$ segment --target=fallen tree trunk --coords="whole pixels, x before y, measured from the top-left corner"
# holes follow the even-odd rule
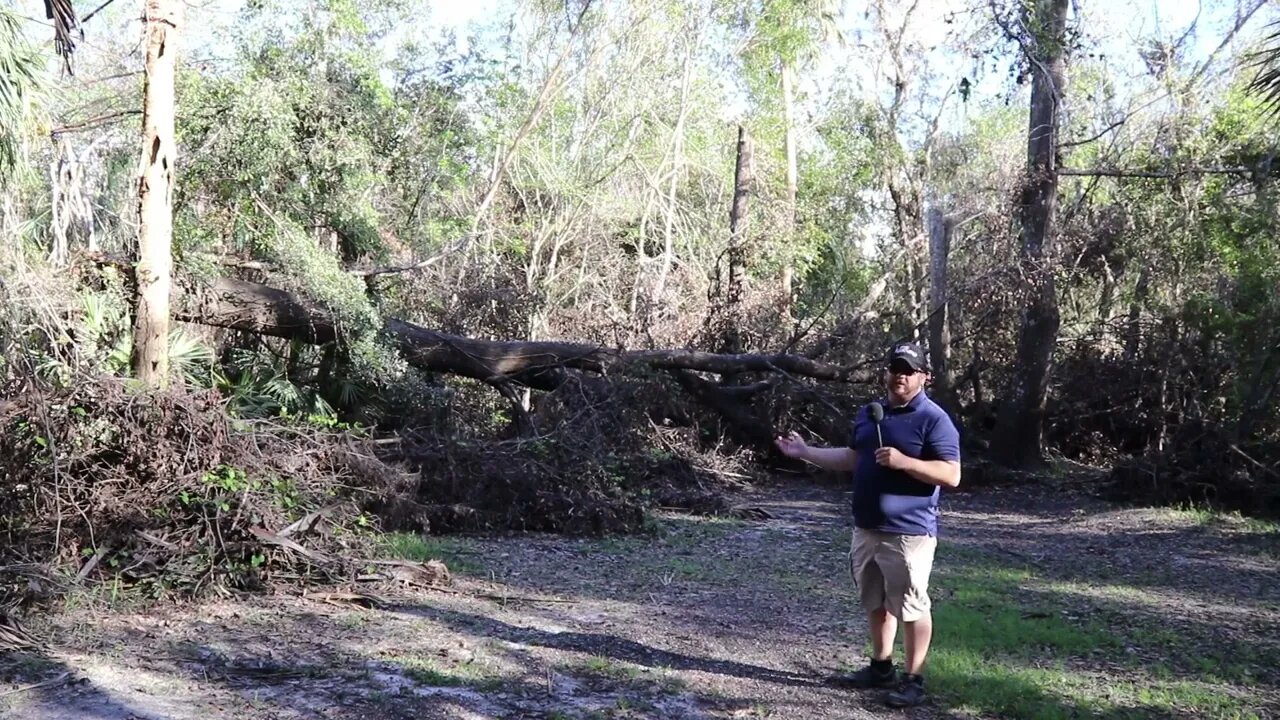
[[[837,366],[791,354],[720,354],[689,350],[622,351],[583,343],[546,341],[494,341],[450,335],[394,318],[387,320],[383,330],[411,365],[422,370],[454,374],[491,382],[514,382],[538,389],[553,389],[562,383],[566,368],[601,374],[637,365],[666,370],[699,371],[725,375],[753,372],[776,373],[828,381],[859,383],[875,382],[875,373],[862,366]],[[175,316],[178,320],[319,344],[338,340],[340,333],[330,312],[283,290],[232,278],[218,278],[205,288],[185,290],[175,303]]]

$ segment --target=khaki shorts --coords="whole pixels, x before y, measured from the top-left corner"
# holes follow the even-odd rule
[[[862,604],[868,612],[883,608],[903,622],[912,622],[928,615],[931,605],[928,595],[928,584],[937,542],[937,537],[890,534],[856,527],[853,532],[850,555],[850,572],[860,592]]]

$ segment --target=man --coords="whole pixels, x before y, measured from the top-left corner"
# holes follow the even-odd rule
[[[923,349],[915,343],[900,343],[891,350],[883,378],[887,393],[883,420],[877,425],[864,407],[854,422],[850,447],[826,448],[809,447],[797,433],[775,439],[782,454],[834,471],[851,471],[853,478],[853,531],[850,566],[871,626],[872,654],[868,667],[836,679],[843,684],[866,688],[898,686],[885,699],[893,707],[911,707],[925,700],[923,670],[932,632],[928,585],[937,539],[937,522],[940,487],[958,487],[961,475],[958,431],[946,413],[922,390],[929,377]],[[899,681],[893,665],[892,651],[899,622],[904,630],[905,673]]]

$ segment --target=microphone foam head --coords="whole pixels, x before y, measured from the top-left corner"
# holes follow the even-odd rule
[[[884,419],[884,407],[878,402],[873,402],[868,405],[868,415],[873,422],[878,424]]]

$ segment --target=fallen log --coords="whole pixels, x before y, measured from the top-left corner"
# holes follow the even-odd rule
[[[489,382],[513,382],[538,389],[553,389],[563,382],[566,369],[602,374],[636,365],[665,370],[697,371],[725,375],[753,372],[772,373],[838,382],[867,383],[876,381],[876,371],[863,365],[838,366],[791,354],[721,354],[679,349],[623,351],[590,344],[558,341],[497,341],[471,338],[435,331],[394,317],[386,321],[383,330],[410,365],[426,371],[450,373]],[[335,341],[341,334],[331,313],[284,290],[233,278],[217,278],[201,289],[186,288],[173,304],[177,320],[319,344]]]

